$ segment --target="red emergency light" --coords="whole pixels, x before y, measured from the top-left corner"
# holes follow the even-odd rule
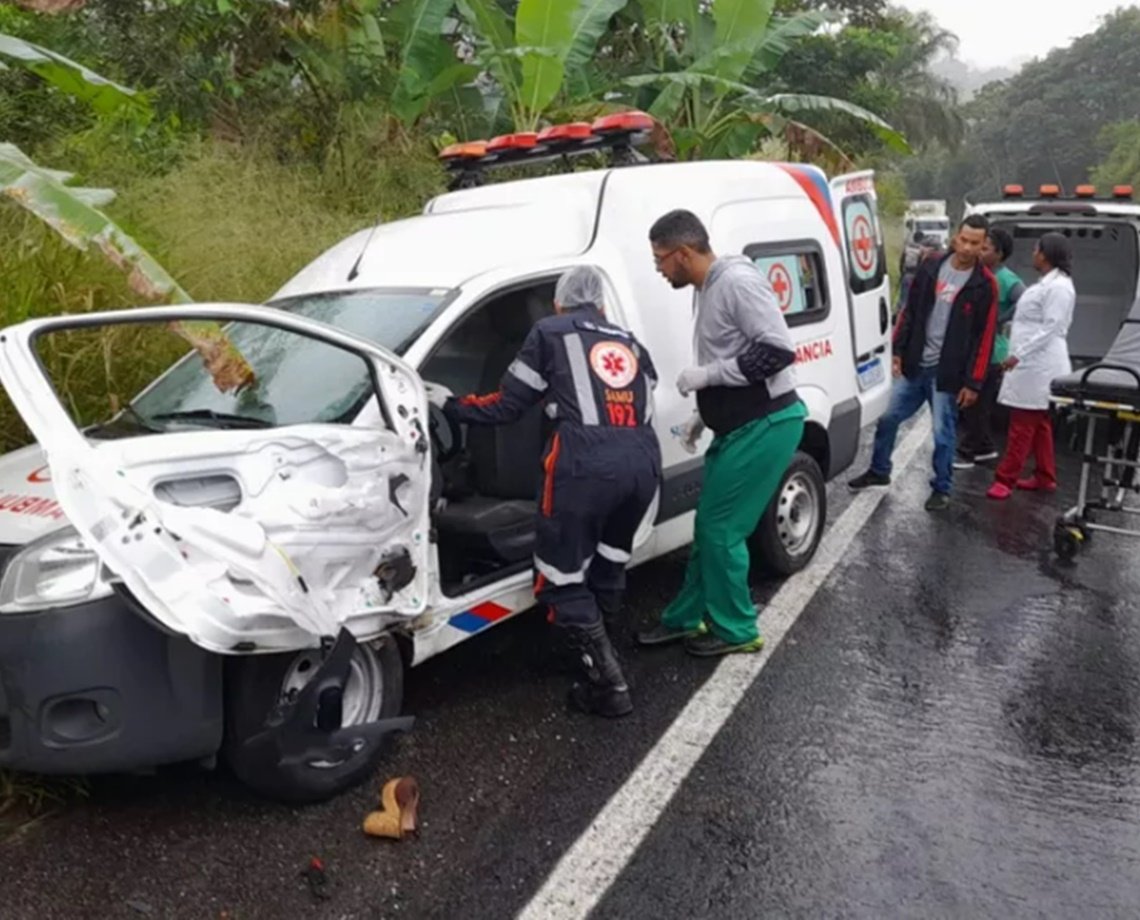
[[[550,126],[540,132],[522,132],[500,135],[488,141],[461,142],[446,147],[438,154],[451,176],[449,190],[474,187],[483,184],[485,173],[499,168],[560,162],[564,164],[572,157],[602,153],[608,156],[610,167],[649,163],[650,159],[635,149],[649,141],[649,133],[656,123],[644,112],[632,111],[603,116],[592,122],[575,122]]]
[[[1113,187],[1113,197],[1119,199],[1124,199],[1131,200],[1133,196],[1133,185],[1118,185]]]
[[[1059,196],[1061,191],[1059,186],[1055,184],[1042,184],[1039,189],[1039,195],[1043,198],[1055,198]]]
[[[654,125],[653,119],[648,115],[639,111],[612,114],[598,118],[592,125],[593,133],[602,134],[650,130]]]
[[[1076,197],[1081,198],[1093,198],[1096,194],[1096,189],[1094,185],[1085,184],[1076,186],[1075,193]]]
[[[588,122],[574,122],[549,127],[538,133],[538,140],[539,144],[559,143],[588,140],[594,136],[593,126]]]
[[[1021,198],[1024,194],[1023,186],[1018,184],[1010,184],[1003,187],[1003,196],[1006,198]]]
[[[524,132],[494,137],[487,145],[487,153],[495,153],[510,150],[524,150],[534,148],[538,142],[538,135],[534,132]]]

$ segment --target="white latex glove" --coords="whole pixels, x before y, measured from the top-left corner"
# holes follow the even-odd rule
[[[709,385],[709,372],[707,368],[699,366],[693,366],[683,370],[677,380],[677,388],[682,396],[686,396],[691,392],[705,388]]]
[[[686,422],[672,430],[680,438],[682,448],[691,454],[695,454],[697,450],[697,443],[706,428],[698,412],[694,412]]]
[[[427,396],[428,402],[432,405],[442,409],[447,399],[453,396],[452,392],[447,388],[439,384],[425,382],[424,386]]]

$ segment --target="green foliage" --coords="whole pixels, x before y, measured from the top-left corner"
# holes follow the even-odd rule
[[[426,199],[442,190],[442,172],[427,149],[382,152],[352,180],[357,187],[342,186],[335,170],[281,163],[273,153],[255,146],[237,147],[216,142],[191,145],[176,168],[162,176],[137,176],[119,189],[119,196],[106,210],[120,226],[125,226],[200,301],[263,302],[299,269],[330,246],[369,223],[419,213]],[[18,241],[16,246],[0,247],[0,319],[4,325],[32,317],[130,307],[152,301],[131,291],[111,264],[85,256],[24,211],[12,207],[0,209],[0,238]],[[44,357],[52,378],[67,382],[68,397],[77,418],[104,418],[114,406],[108,396],[122,404],[187,346],[171,335],[167,352],[141,355],[110,332],[103,342],[109,352],[87,348],[76,354],[62,347]],[[5,399],[0,402],[0,449],[9,450],[30,440],[20,420]],[[106,172],[111,164],[102,163],[97,171]]]
[[[130,108],[144,117],[150,112],[147,102],[133,90],[118,84],[55,52],[11,35],[0,33],[0,60],[25,68],[62,91],[86,104],[99,114],[108,114]]]
[[[98,253],[126,273],[131,288],[156,303],[171,300],[187,301],[189,297],[169,274],[132,238],[99,209],[114,199],[114,192],[106,189],[77,188],[66,185],[72,178],[71,174],[46,169],[37,165],[14,145],[0,142],[0,194],[24,208],[54,230],[65,242],[78,249]]]
[[[835,33],[814,35],[796,43],[780,61],[775,72],[776,82],[790,91],[812,93],[833,93],[836,87],[844,87],[843,98],[889,120],[917,148],[935,141],[952,146],[962,134],[953,89],[930,73],[929,66],[935,55],[953,49],[955,39],[927,16],[895,11],[879,19],[874,28],[851,24]],[[827,116],[818,120],[817,125],[844,148],[858,154],[869,155],[878,148],[882,140],[860,122]]]
[[[905,140],[881,118],[853,103],[820,93],[772,92],[761,84],[772,77],[770,71],[799,38],[820,26],[826,17],[816,11],[804,12],[789,20],[772,21],[773,3],[750,0],[719,0],[707,8],[696,0],[691,0],[688,9],[677,3],[649,9],[646,15],[679,16],[690,25],[650,19],[645,26],[664,45],[656,56],[656,72],[625,77],[624,84],[634,89],[654,91],[638,98],[654,116],[671,127],[681,155],[708,157],[735,157],[753,153],[762,139],[775,131],[786,131],[789,114],[804,112],[852,117],[901,152],[908,150]]]
[[[1100,29],[1026,66],[1012,79],[984,87],[962,111],[969,126],[959,152],[934,151],[921,162],[907,164],[906,173],[915,195],[977,200],[997,196],[1005,183],[1019,183],[1031,189],[1043,183],[1058,183],[1068,191],[1089,179],[1105,150],[1094,142],[1107,126],[1136,119],[1140,102],[1140,8],[1134,6],[1105,17]]]
[[[88,795],[88,786],[84,779],[65,777],[41,777],[18,773],[5,769],[0,771],[0,843],[8,842],[59,808]]]
[[[1131,185],[1135,188],[1140,188],[1140,119],[1111,124],[1102,129],[1098,141],[1098,146],[1105,154],[1103,160],[1090,174],[1091,181],[1104,191],[1116,185]]]
[[[910,197],[905,179],[900,173],[887,170],[876,172],[875,185],[878,201],[878,206],[881,216],[888,221],[895,218],[902,219],[908,208]]]

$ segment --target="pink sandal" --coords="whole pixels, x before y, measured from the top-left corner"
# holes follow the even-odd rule
[[[1013,493],[1011,489],[1001,482],[995,481],[986,493],[986,497],[993,500],[1006,500],[1010,498]]]

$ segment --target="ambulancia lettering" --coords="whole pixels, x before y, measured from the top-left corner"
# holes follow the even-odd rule
[[[833,355],[833,347],[830,339],[825,339],[799,345],[796,350],[796,364],[805,363],[829,357]]]

